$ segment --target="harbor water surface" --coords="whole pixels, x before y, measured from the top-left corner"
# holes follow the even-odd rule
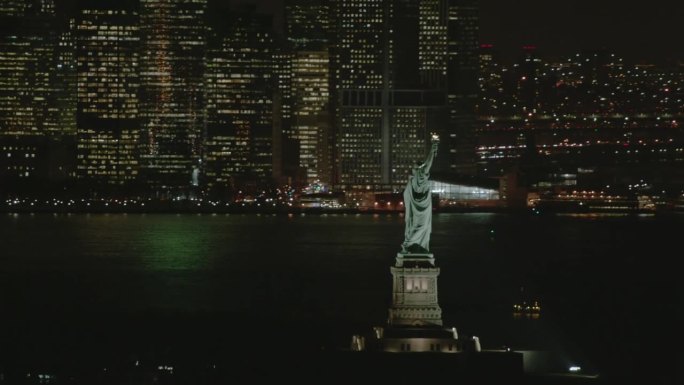
[[[0,354],[0,367],[60,367],[136,360],[215,361],[236,351],[283,351],[347,348],[352,335],[385,323],[391,298],[390,267],[403,239],[403,218],[399,215],[272,215],[18,214],[0,216]],[[436,214],[433,220],[432,251],[440,268],[439,295],[445,326],[455,326],[461,335],[478,335],[485,349],[552,350],[564,365],[580,365],[589,371],[618,376],[645,375],[671,381],[682,356],[673,341],[680,333],[676,327],[680,286],[677,281],[684,216],[586,215]],[[513,304],[535,300],[541,304],[541,316],[537,320],[512,315]]]

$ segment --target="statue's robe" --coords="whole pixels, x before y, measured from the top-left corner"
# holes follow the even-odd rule
[[[429,243],[432,225],[432,200],[429,179],[429,174],[425,172],[425,165],[414,169],[414,175],[410,177],[403,194],[404,198],[405,212],[405,240],[403,245],[405,250],[412,252],[429,252]]]

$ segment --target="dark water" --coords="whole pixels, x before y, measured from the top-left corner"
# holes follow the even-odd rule
[[[349,336],[385,322],[392,287],[389,269],[403,236],[403,219],[395,215],[252,216],[246,215],[9,215],[0,216],[0,367],[27,366],[54,368],[139,359],[212,360],[236,349],[304,350],[347,346]],[[684,235],[684,217],[594,216],[561,216],[535,217],[492,214],[439,214],[434,217],[432,247],[442,271],[438,287],[446,326],[454,325],[464,334],[478,335],[487,349],[508,345],[518,349],[552,349],[568,362],[608,376],[649,376],[652,383],[674,383],[682,361],[680,278],[681,240]],[[514,320],[509,309],[520,297],[520,289],[542,301],[542,317],[539,321]]]

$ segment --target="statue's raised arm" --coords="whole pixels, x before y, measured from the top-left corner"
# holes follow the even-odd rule
[[[436,156],[438,145],[438,140],[435,139],[436,135],[433,135],[433,137],[431,149],[427,156],[426,160],[421,167],[423,167],[425,174],[429,174],[433,161]]]
[[[413,169],[413,175],[409,177],[409,180],[404,191],[405,221],[405,239],[401,246],[403,253],[429,253],[429,241],[431,230],[432,206],[432,198],[430,189],[429,174],[434,158],[436,157],[439,140],[438,135],[432,135],[432,145],[425,162],[419,166]]]

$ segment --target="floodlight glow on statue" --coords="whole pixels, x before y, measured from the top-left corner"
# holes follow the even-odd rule
[[[429,253],[429,245],[432,223],[432,199],[430,187],[429,176],[430,171],[433,161],[436,156],[439,142],[439,138],[436,134],[432,134],[431,140],[432,144],[431,149],[425,162],[412,169],[414,174],[410,177],[403,194],[405,210],[405,239],[401,246],[402,253],[409,254],[414,254]]]

